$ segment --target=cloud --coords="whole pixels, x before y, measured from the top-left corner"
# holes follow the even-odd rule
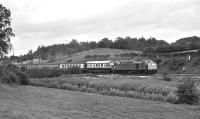
[[[113,39],[120,36],[142,37],[140,36],[150,37],[150,36],[170,42],[174,41],[182,37],[188,37],[185,35],[197,35],[200,31],[200,16],[197,14],[200,9],[200,0],[167,0],[163,1],[159,0],[125,0],[83,0],[47,0],[20,0],[17,2],[13,0],[4,0],[4,2],[7,6],[11,8],[13,19],[12,23],[14,31],[19,41],[28,41],[27,46],[30,41],[35,48],[40,44],[49,44],[57,42],[64,42],[72,38],[75,38],[80,41],[87,40],[99,40],[104,37],[112,38]],[[34,40],[37,39],[37,42],[30,40]]]

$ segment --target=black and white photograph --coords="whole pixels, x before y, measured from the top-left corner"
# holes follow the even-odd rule
[[[0,119],[200,119],[200,17],[199,13],[200,9],[200,0],[0,0]]]

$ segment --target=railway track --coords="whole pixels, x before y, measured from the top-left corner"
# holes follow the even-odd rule
[[[200,76],[200,74],[169,74],[167,75],[176,76]],[[155,76],[160,76],[164,74],[162,74],[155,74]]]

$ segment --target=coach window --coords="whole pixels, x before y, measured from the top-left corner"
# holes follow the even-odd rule
[[[136,69],[139,69],[139,64],[136,64]]]

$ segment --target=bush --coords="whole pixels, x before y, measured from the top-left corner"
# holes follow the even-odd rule
[[[3,64],[5,65],[1,65],[0,68],[0,72],[1,78],[0,76],[0,81],[3,83],[14,84],[12,83],[18,84],[27,85],[29,84],[29,80],[27,75],[17,67],[15,65],[11,64]]]
[[[67,69],[67,73],[64,74],[81,74],[82,72],[82,70],[78,67],[72,67]]]
[[[30,76],[28,77],[35,78],[46,78],[57,77],[61,75],[62,73],[60,69],[55,69],[43,68],[41,69],[32,69],[26,70],[26,73]]]
[[[173,103],[173,104],[177,103],[178,97],[172,92],[170,92],[167,96],[165,101],[168,102]]]
[[[50,69],[50,68],[34,69],[30,69],[26,70],[26,74],[27,73],[29,77],[34,78],[46,78],[57,77],[64,74],[78,74],[82,73],[82,70],[78,67],[70,67],[72,68],[64,69],[60,69],[56,68]]]
[[[183,80],[183,81],[179,83],[177,88],[178,88],[177,92],[178,100],[179,103],[196,104],[198,104],[200,99],[200,95],[199,95],[197,87],[199,83],[195,80],[192,79],[188,77],[184,79]]]
[[[168,81],[172,81],[172,78],[167,75],[169,74],[164,73],[162,78],[161,79],[161,80]]]
[[[28,85],[30,82],[28,77],[26,73],[19,70],[19,71],[14,72],[18,75],[20,82],[20,84],[24,85]]]
[[[19,84],[20,82],[19,83],[19,78],[14,72],[10,71],[9,72],[7,71],[3,73],[2,83],[3,82],[4,83],[11,84],[16,83],[14,84]]]
[[[61,89],[70,90],[74,91],[78,90],[78,87],[74,86],[73,85],[68,83],[65,83],[61,85]]]

